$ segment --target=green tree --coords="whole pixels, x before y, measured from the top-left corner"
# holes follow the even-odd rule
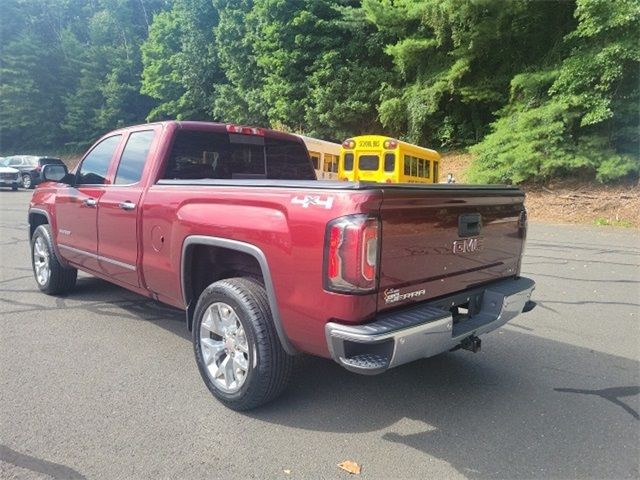
[[[306,108],[305,124],[310,133],[325,138],[340,141],[350,136],[374,132],[379,132],[383,130],[378,118],[378,105],[385,88],[395,77],[390,59],[384,52],[384,46],[388,35],[378,30],[371,23],[364,21],[365,15],[362,9],[357,6],[346,5],[334,9],[334,17],[327,21],[329,34],[332,44],[317,56],[313,64],[313,71],[309,76],[309,103]]]
[[[210,0],[176,0],[171,10],[159,13],[155,16],[147,39],[141,47],[144,68],[141,92],[155,99],[160,103],[146,116],[150,120],[169,118],[203,120],[212,118],[214,86],[224,80],[215,53],[215,41],[213,32],[218,23],[218,13]]]
[[[364,21],[364,15],[358,7],[360,2],[320,0],[280,0],[232,1],[216,1],[220,16],[220,23],[216,30],[216,43],[220,64],[226,76],[226,83],[217,85],[214,101],[216,117],[238,122],[266,124],[289,130],[309,133],[326,138],[337,139],[370,129],[379,129],[376,107],[383,84],[389,77],[390,60],[383,53],[383,35],[372,25]]]
[[[140,45],[146,36],[153,13],[166,6],[164,0],[67,0],[63,2],[51,0],[6,0],[3,4],[3,14],[0,20],[2,40],[0,44],[0,106],[2,110],[0,121],[3,153],[35,151],[54,153],[65,146],[84,147],[97,135],[112,128],[142,121],[152,106],[151,99],[140,93],[140,75],[142,68],[140,57]]]
[[[0,94],[0,147],[2,152],[25,151],[37,151],[58,143],[62,135],[60,124],[64,114],[63,98],[68,81],[73,84],[73,79],[66,67],[66,56],[60,41],[66,32],[59,28],[57,20],[66,16],[67,12],[55,2],[47,2],[8,0],[3,3],[3,18],[0,22]]]
[[[244,124],[269,125],[267,110],[262,93],[262,82],[263,74],[257,63],[254,48],[250,39],[250,31],[246,20],[254,5],[253,0],[213,0],[219,15],[219,24],[214,30],[214,35],[218,62],[224,74],[224,79],[217,83],[214,88],[214,96],[212,104],[212,111],[215,118],[226,121]]]
[[[68,137],[68,145],[78,148],[84,147],[100,134],[108,130],[143,121],[153,105],[151,98],[140,93],[142,64],[140,47],[143,39],[147,36],[151,16],[163,3],[148,0],[136,2],[123,0],[102,0],[86,7],[87,19],[74,38],[76,55],[73,60],[77,74],[77,87],[65,97],[66,115],[62,126]]]
[[[500,0],[400,0],[393,2],[385,0],[364,0],[363,5],[369,19],[382,30],[395,37],[395,41],[387,45],[386,52],[392,57],[400,81],[388,87],[380,107],[380,118],[384,126],[413,142],[448,147],[477,142],[484,134],[488,123],[493,117],[492,113],[507,102],[509,85],[514,74],[540,62],[545,56],[553,54],[553,47],[566,32],[572,5],[567,2],[507,2]]]
[[[553,177],[575,175],[607,181],[630,175],[637,175],[640,169],[639,152],[639,91],[640,51],[638,47],[640,12],[640,5],[632,0],[613,2],[601,0],[578,0],[575,12],[577,27],[565,37],[566,56],[549,68],[517,75],[512,79],[510,102],[500,111],[498,120],[492,125],[492,133],[473,149],[477,156],[472,168],[472,179],[481,182],[520,182],[528,180],[545,180]]]

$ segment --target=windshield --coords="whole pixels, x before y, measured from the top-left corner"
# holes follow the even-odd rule
[[[379,155],[361,155],[359,158],[359,169],[366,171],[377,171],[379,167]]]

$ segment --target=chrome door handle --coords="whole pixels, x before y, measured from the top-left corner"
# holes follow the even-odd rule
[[[98,202],[97,201],[96,199],[92,198],[87,198],[82,202],[87,206],[92,207],[96,207]]]
[[[120,202],[119,206],[121,209],[129,211],[135,209],[136,205],[130,201]]]

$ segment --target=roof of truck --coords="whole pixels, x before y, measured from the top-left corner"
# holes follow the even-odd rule
[[[131,125],[114,131],[126,131],[132,129],[138,129],[142,127],[156,126],[169,127],[174,127],[183,130],[196,130],[200,131],[225,132],[234,133],[229,131],[229,127],[252,130],[256,132],[255,134],[267,136],[273,138],[286,139],[299,143],[303,143],[299,136],[276,130],[255,126],[238,125],[233,123],[226,123],[184,120],[168,120],[164,121],[154,122],[143,124]],[[109,132],[110,134],[115,132]]]

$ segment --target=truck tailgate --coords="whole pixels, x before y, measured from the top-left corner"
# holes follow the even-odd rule
[[[447,295],[519,273],[521,253],[526,232],[526,217],[523,192],[515,187],[488,186],[438,185],[429,186],[395,185],[384,188],[380,215],[382,225],[380,271],[380,283],[378,309],[382,310]]]

